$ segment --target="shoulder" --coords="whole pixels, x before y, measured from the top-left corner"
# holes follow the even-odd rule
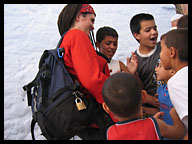
[[[183,68],[178,71],[174,74],[175,75],[171,77],[168,81],[168,87],[171,85],[175,86],[173,85],[178,84],[182,84],[187,83],[188,79],[188,66],[187,66]]]
[[[119,64],[122,65],[124,65],[125,66],[123,62],[119,60]]]
[[[161,85],[157,88],[157,92],[163,91],[164,87],[165,86]]]
[[[151,120],[154,126],[156,134],[159,140],[160,138],[161,140],[161,134],[160,130],[159,123],[158,119],[155,119],[152,115],[151,117],[147,118]]]
[[[65,34],[70,35],[80,35],[78,34],[83,35],[88,35],[86,33],[78,29],[74,29],[70,30]]]
[[[111,58],[110,63],[107,64],[111,65],[119,65],[120,64],[118,60],[112,59]]]
[[[161,45],[160,41],[156,44],[157,50],[155,51],[158,51],[159,54],[161,51]]]
[[[159,42],[161,41],[157,42],[157,44],[156,44],[158,49],[161,48],[161,43]]]
[[[119,64],[120,63],[119,60],[111,59],[111,63],[114,63]]]
[[[121,71],[126,72],[128,72],[126,65],[121,61],[119,61],[119,63]]]
[[[88,35],[84,32],[80,30],[76,29],[71,29],[73,30],[70,30],[66,33],[65,38],[68,39],[72,39],[70,38],[77,39],[82,39],[80,40],[87,39],[85,40],[89,39]]]
[[[63,39],[62,44],[63,45],[65,46],[63,47],[69,47],[74,46],[72,47],[77,47],[82,46],[80,47],[85,47],[86,50],[88,48],[86,47],[91,47],[92,45],[89,39],[89,36],[84,32],[80,30],[76,29],[72,29],[72,30],[67,31]]]

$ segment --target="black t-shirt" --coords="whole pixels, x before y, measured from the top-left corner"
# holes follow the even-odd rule
[[[155,95],[157,89],[157,85],[155,71],[155,67],[158,63],[160,56],[161,49],[160,44],[161,43],[157,43],[156,47],[150,53],[146,55],[138,54],[138,52],[136,49],[135,53],[137,56],[139,64],[137,71],[139,76],[143,83],[144,87],[144,88],[147,92],[149,94],[153,96]]]

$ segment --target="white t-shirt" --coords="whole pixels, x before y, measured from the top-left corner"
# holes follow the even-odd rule
[[[112,72],[110,72],[110,76],[111,75],[115,73],[120,72],[120,65],[118,60],[111,59],[110,63],[108,63],[109,70]],[[113,71],[111,71],[111,70],[112,70]]]
[[[168,84],[168,89],[171,101],[175,108],[180,118],[183,122],[185,126],[187,129],[188,131],[188,66],[185,67],[176,72],[176,74],[171,77],[168,81],[167,86]]]

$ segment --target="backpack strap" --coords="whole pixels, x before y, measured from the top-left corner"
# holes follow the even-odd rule
[[[37,121],[33,118],[31,122],[31,132],[32,140],[35,140],[34,129],[35,126],[37,122],[35,122]],[[53,138],[49,137],[49,135],[45,128],[46,127],[42,127],[40,128],[43,129],[41,128],[45,129],[42,131],[44,131],[43,135],[46,135],[46,138],[51,139]],[[43,122],[43,118],[39,118],[39,120],[42,120],[37,123],[41,123]],[[41,124],[41,125],[42,125],[43,124]],[[45,132],[46,132],[46,133],[45,134]]]
[[[44,64],[39,70],[36,76],[33,81],[28,84],[23,86],[23,90],[26,91],[27,91],[28,106],[31,106],[32,101],[31,88],[38,84],[38,81],[40,77],[41,72],[45,70],[46,68],[46,67]]]
[[[31,124],[31,135],[33,140],[35,140],[34,131],[34,129],[36,122],[34,119],[32,119]]]

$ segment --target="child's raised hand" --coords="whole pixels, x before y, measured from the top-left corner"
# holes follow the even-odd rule
[[[132,53],[131,60],[128,56],[127,59],[127,67],[128,71],[132,74],[135,74],[137,70],[138,66],[138,60],[136,55],[133,51]]]

